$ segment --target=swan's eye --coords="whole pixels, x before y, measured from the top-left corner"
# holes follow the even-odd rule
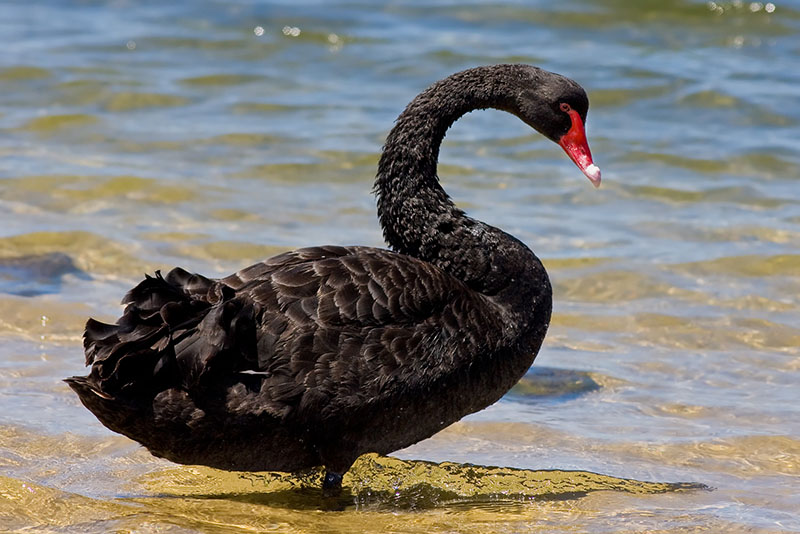
[[[561,103],[560,106],[561,111],[568,113],[572,109],[570,105],[566,103]]]

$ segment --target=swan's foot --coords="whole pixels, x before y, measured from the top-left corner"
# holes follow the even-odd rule
[[[336,497],[340,495],[342,490],[342,486],[343,474],[327,471],[326,471],[322,485],[323,495],[326,497]]]

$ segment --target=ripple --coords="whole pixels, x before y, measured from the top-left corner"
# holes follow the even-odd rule
[[[42,136],[55,134],[64,132],[68,130],[79,129],[98,123],[99,119],[92,115],[78,113],[74,114],[50,115],[35,118],[30,120],[18,129],[30,131]]]
[[[187,97],[167,94],[155,93],[122,92],[120,93],[115,93],[106,100],[103,105],[106,110],[112,112],[121,112],[151,108],[178,107],[187,105],[190,101]]]
[[[179,151],[186,150],[192,147],[192,141],[170,141],[162,140],[158,141],[140,140],[125,137],[111,140],[110,149],[122,153],[140,154],[145,152],[149,155],[156,152],[163,151]]]
[[[202,76],[182,78],[179,82],[190,86],[201,87],[232,86],[245,84],[263,80],[263,76],[244,74],[213,74]]]
[[[705,90],[691,93],[682,97],[679,101],[680,104],[694,107],[713,108],[738,108],[745,104],[743,100],[721,92],[712,90]]]
[[[25,531],[32,528],[79,527],[83,530],[90,524],[99,531],[107,527],[111,531],[115,529],[111,521],[138,514],[136,509],[129,505],[101,501],[0,475],[0,515],[3,519],[3,528],[9,531]]]
[[[447,514],[458,513],[459,532],[482,533],[505,531],[528,531],[532,525],[545,524],[554,516],[563,520],[570,515],[571,499],[564,509],[557,503],[596,491],[613,491],[642,495],[703,489],[701,485],[649,483],[578,472],[542,472],[540,476],[527,476],[502,469],[471,466],[464,469],[473,480],[472,485],[487,491],[502,491],[498,485],[512,483],[539,497],[528,498],[502,494],[495,498],[489,493],[461,497],[450,489],[431,489],[422,484],[397,490],[386,481],[384,491],[374,492],[362,490],[357,497],[339,501],[324,500],[314,490],[292,489],[264,494],[266,484],[275,484],[273,476],[253,474],[209,473],[202,469],[185,469],[179,473],[161,473],[161,483],[176,491],[160,497],[96,499],[0,475],[0,516],[4,517],[4,527],[15,530],[105,532],[199,532],[274,531],[298,533],[337,532],[435,532],[454,524]],[[445,478],[458,479],[451,465],[441,464],[436,470]],[[426,466],[419,462],[404,462],[400,470],[410,467],[423,474]],[[541,489],[552,485],[554,500],[546,500]],[[341,513],[343,508],[360,509],[361,513]],[[159,487],[158,472],[151,479],[155,487]],[[539,501],[536,507],[525,506],[532,499]],[[375,459],[373,464],[382,466],[386,459]],[[417,512],[410,516],[405,510]]]
[[[723,202],[734,203],[762,208],[774,208],[793,201],[788,199],[768,198],[762,196],[752,187],[732,187],[714,188],[701,191],[689,191],[675,188],[652,186],[622,186],[636,196],[649,198],[677,204],[686,203],[716,203]]]
[[[130,255],[130,248],[103,236],[88,232],[78,231],[65,231],[63,232],[34,232],[0,238],[0,257],[38,256],[57,253],[68,255],[76,267],[85,272],[109,274],[136,274],[149,271],[147,265]]]
[[[295,112],[301,109],[307,109],[307,107],[302,107],[281,104],[262,102],[238,102],[230,106],[230,108],[233,113],[246,115],[255,114],[269,114],[291,112]]]
[[[377,162],[377,156],[372,154],[341,154],[332,152],[319,155],[326,161],[313,163],[279,163],[254,165],[234,176],[240,177],[264,179],[275,182],[298,184],[296,183],[333,182],[349,183],[362,182],[368,176],[372,176]]]
[[[543,260],[546,265],[548,271],[553,271],[574,269],[578,269],[586,267],[592,267],[605,264],[614,260],[612,258],[600,257],[581,257],[577,258],[549,258]]]
[[[86,213],[106,209],[109,201],[115,202],[115,209],[119,209],[119,201],[125,201],[155,205],[176,204],[196,199],[198,195],[197,188],[192,188],[188,185],[171,185],[158,180],[136,176],[68,175],[43,175],[39,176],[28,176],[0,182],[0,189],[5,199],[23,202],[57,212]]]
[[[501,501],[512,502],[576,499],[597,491],[613,491],[637,494],[653,494],[700,489],[705,487],[699,484],[646,482],[619,478],[582,471],[538,471],[447,462],[406,461],[372,454],[360,456],[343,480],[344,495],[338,499],[341,506],[354,505],[359,508],[389,508],[416,510],[461,504],[476,504]],[[277,473],[233,473],[201,467],[165,469],[144,477],[142,483],[152,492],[184,497],[189,496],[208,498],[244,498],[249,494],[250,500],[273,506],[316,508],[324,504],[321,497],[322,470],[315,470],[301,476]]]
[[[731,256],[694,262],[674,264],[671,266],[674,270],[698,276],[727,275],[754,277],[786,276],[793,277],[800,277],[800,254],[782,254],[781,255],[763,256],[753,255]]]
[[[648,313],[635,315],[632,319],[627,338],[629,342],[646,346],[654,345],[687,350],[728,350],[738,348],[784,350],[800,345],[800,330],[772,321],[742,318],[732,318],[678,317],[669,315]]]
[[[35,66],[25,65],[16,66],[0,69],[0,81],[6,82],[38,80],[49,78],[53,75],[49,70]]]
[[[739,477],[755,476],[767,472],[796,477],[800,474],[800,440],[793,436],[774,435],[762,436],[758,435],[716,439],[707,441],[661,444],[654,443],[633,445],[625,444],[622,454],[653,458],[671,463],[688,467],[696,467],[730,474]]]
[[[155,35],[141,39],[141,42],[152,48],[174,48],[194,50],[237,50],[241,48],[243,44],[242,39],[211,39],[207,36],[199,37],[188,37],[184,36],[176,37],[159,35]]]
[[[162,241],[170,243],[182,243],[187,241],[207,239],[209,238],[208,234],[177,231],[168,231],[164,232],[147,232],[140,234],[140,237],[144,239],[156,241]]]
[[[84,324],[90,308],[81,303],[70,303],[54,300],[46,295],[38,297],[28,297],[6,296],[0,295],[0,333],[4,336],[11,335],[40,343],[77,346],[80,342]]]
[[[792,34],[794,29],[788,23],[797,16],[797,12],[785,4],[778,4],[780,11],[786,15],[786,20],[763,11],[751,12],[748,8],[749,2],[714,2],[723,7],[721,14],[712,10],[704,3],[681,1],[668,4],[644,2],[629,3],[617,0],[599,0],[592,3],[592,8],[580,11],[563,7],[559,4],[551,4],[545,9],[536,9],[514,4],[504,5],[493,4],[482,9],[472,5],[459,9],[448,5],[447,13],[463,21],[504,20],[566,30],[581,29],[585,31],[614,28],[648,28],[648,36],[639,38],[635,43],[641,46],[641,38],[650,43],[653,39],[660,38],[676,48],[687,46],[687,40],[679,38],[685,33],[676,33],[674,28],[680,28],[687,33],[691,30],[692,34],[709,35],[725,42],[724,36],[734,27],[751,35],[776,36]],[[437,10],[427,9],[419,12],[429,15]]]
[[[728,109],[734,111],[735,115],[743,116],[745,124],[783,127],[797,124],[796,120],[786,115],[776,113],[763,106],[752,104],[744,100],[722,92],[711,90],[705,90],[692,93],[684,96],[678,101],[677,105],[700,109]]]
[[[243,263],[259,261],[285,251],[286,249],[281,247],[234,241],[220,240],[201,243],[177,242],[167,247],[165,253],[182,258],[193,258],[216,262],[234,261]]]
[[[620,88],[610,89],[595,89],[591,91],[591,104],[593,108],[610,108],[624,106],[628,105],[635,101],[650,99],[669,94],[675,90],[675,84],[666,84],[662,85],[654,85],[636,88],[624,89]]]
[[[209,214],[212,218],[222,221],[247,221],[251,222],[262,221],[263,217],[255,213],[240,209],[230,208],[220,208],[211,211]]]
[[[694,317],[688,314],[681,316],[656,313],[637,313],[626,316],[610,316],[604,315],[556,313],[553,317],[551,324],[555,326],[574,328],[591,332],[606,332],[616,334],[627,343],[640,346],[659,346],[684,350],[713,350],[717,351],[741,348],[784,351],[800,345],[800,329],[777,322],[758,319],[722,317],[720,318]]]
[[[426,57],[434,60],[438,63],[449,66],[454,70],[461,68],[465,65],[471,65],[507,63],[524,63],[536,65],[541,64],[545,61],[541,56],[530,54],[520,54],[506,53],[502,50],[487,50],[486,53],[476,53],[477,51],[470,53],[464,53],[461,49],[439,48],[426,54]]]
[[[651,237],[675,239],[698,242],[738,242],[742,241],[761,242],[768,242],[781,244],[800,243],[800,232],[765,226],[745,225],[735,225],[727,224],[721,227],[715,227],[708,224],[702,225],[682,223],[674,224],[663,221],[656,222],[645,222],[639,225],[640,231],[644,231]]]
[[[777,300],[768,298],[761,295],[743,295],[737,298],[725,299],[706,298],[702,301],[714,306],[724,307],[737,310],[756,310],[774,312],[782,312],[792,310],[798,308],[798,303]]]
[[[579,499],[595,493],[639,496],[702,490],[706,487],[695,483],[646,482],[583,471],[546,470],[540,471],[445,462],[407,461],[370,454],[360,457],[345,478],[343,495],[338,499],[323,498],[319,489],[322,471],[313,469],[303,474],[228,472],[197,466],[175,466],[154,458],[121,436],[42,435],[28,430],[0,425],[0,450],[10,476],[0,476],[0,515],[19,529],[60,527],[92,532],[146,529],[167,523],[194,531],[274,530],[275,525],[284,525],[292,532],[339,531],[395,531],[394,523],[404,524],[404,532],[434,532],[443,517],[435,510],[459,514],[459,520],[476,527],[469,532],[485,532],[481,525],[491,525],[490,533],[504,523],[513,532],[518,521],[537,521],[561,502],[571,509]],[[66,491],[24,481],[32,476],[75,489]],[[99,489],[107,494],[93,498],[74,493],[87,490],[96,497]],[[362,514],[339,513],[360,510]]]
[[[555,294],[557,299],[587,302],[619,302],[661,297],[679,297],[690,298],[693,294],[691,290],[682,289],[661,281],[652,276],[636,271],[611,270],[597,273],[588,273],[578,277],[569,278],[559,277],[557,282],[553,284]]]
[[[794,176],[796,164],[776,154],[764,153],[752,153],[726,158],[713,159],[693,158],[686,156],[665,153],[645,152],[631,150],[622,157],[622,161],[634,163],[654,162],[685,169],[702,174],[730,174],[736,176],[755,176],[769,178],[785,178]],[[740,194],[744,198],[747,193],[753,194],[752,188],[735,187],[714,189],[711,191],[720,190],[726,193],[734,192]]]
[[[255,146],[253,147],[264,146],[285,142],[285,138],[272,135],[257,133],[230,133],[199,140],[196,143],[206,145],[225,145],[242,147],[246,147]]]
[[[102,102],[107,100],[112,93],[110,88],[114,85],[109,81],[101,79],[89,78],[79,78],[56,84],[53,88],[56,91],[55,102],[63,106],[91,108]]]

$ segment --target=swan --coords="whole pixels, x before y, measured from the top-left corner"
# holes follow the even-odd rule
[[[199,464],[227,470],[293,472],[324,465],[323,490],[340,491],[343,476],[360,455],[370,452],[386,454],[413,444],[500,399],[530,368],[548,330],[552,304],[552,288],[542,263],[525,244],[501,230],[469,217],[454,204],[437,179],[438,150],[448,128],[466,112],[493,107],[513,114],[560,146],[596,187],[602,176],[591,156],[584,129],[589,102],[584,90],[574,81],[531,65],[509,64],[473,68],[449,76],[421,92],[400,114],[384,145],[375,183],[379,221],[390,250],[361,246],[319,246],[282,253],[217,280],[175,268],[163,277],[158,270],[126,294],[123,314],[113,326],[89,318],[83,339],[89,376],[65,379],[83,403],[105,426],[143,444],[153,455],[184,464]]]

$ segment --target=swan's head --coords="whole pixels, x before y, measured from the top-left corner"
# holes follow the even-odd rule
[[[587,140],[584,127],[589,105],[589,101],[583,88],[569,78],[534,67],[525,66],[520,73],[519,80],[522,86],[517,94],[516,111],[520,118],[543,135],[560,145],[570,158],[597,188],[601,184],[601,170],[594,164]]]

